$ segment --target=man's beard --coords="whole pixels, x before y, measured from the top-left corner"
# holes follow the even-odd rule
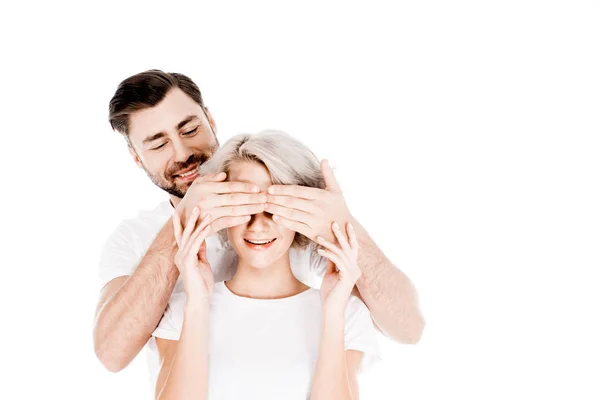
[[[181,199],[184,197],[192,183],[192,182],[177,185],[175,182],[175,174],[191,166],[196,165],[198,169],[203,164],[211,158],[214,153],[218,148],[218,144],[204,153],[197,153],[193,154],[184,162],[180,162],[174,163],[168,167],[164,174],[152,174],[143,166],[146,173],[153,183],[161,189],[174,196]]]

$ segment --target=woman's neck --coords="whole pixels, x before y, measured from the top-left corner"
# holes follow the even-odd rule
[[[293,296],[302,292],[309,288],[297,279],[292,273],[288,253],[286,253],[275,262],[268,267],[258,268],[252,266],[242,259],[239,260],[236,272],[232,278],[226,282],[227,288],[236,295],[244,297],[260,299],[275,299]]]

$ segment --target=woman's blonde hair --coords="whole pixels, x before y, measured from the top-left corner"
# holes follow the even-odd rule
[[[247,161],[256,162],[265,166],[269,173],[273,184],[280,185],[298,185],[325,189],[325,181],[320,169],[319,159],[302,143],[285,132],[274,130],[267,130],[254,134],[243,134],[237,135],[228,140],[207,162],[203,164],[200,170],[200,175],[223,172],[229,173],[229,169],[234,163]],[[310,239],[297,232],[291,247],[305,247],[310,243]],[[226,230],[219,232],[227,242]]]

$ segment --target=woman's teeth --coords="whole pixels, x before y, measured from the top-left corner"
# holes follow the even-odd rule
[[[257,245],[262,245],[267,244],[272,242],[277,239],[265,240],[252,240],[244,239],[246,242]]]

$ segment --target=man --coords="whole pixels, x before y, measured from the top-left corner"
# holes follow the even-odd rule
[[[148,341],[166,309],[170,296],[178,282],[178,270],[174,263],[176,247],[171,216],[175,208],[185,222],[195,205],[201,209],[201,216],[211,215],[213,232],[244,223],[253,215],[266,211],[273,214],[273,220],[314,240],[318,235],[334,241],[330,228],[332,221],[345,225],[349,220],[355,226],[360,245],[359,265],[362,275],[353,292],[366,303],[378,329],[391,339],[403,343],[417,343],[424,328],[424,320],[419,310],[417,293],[408,277],[392,264],[372,240],[364,228],[350,214],[333,173],[326,161],[320,165],[328,187],[324,190],[292,186],[272,186],[267,193],[260,193],[258,187],[240,182],[226,182],[225,174],[198,177],[197,167],[211,157],[219,145],[216,135],[216,124],[204,103],[199,88],[185,75],[152,70],[132,76],[121,83],[110,102],[109,117],[112,128],[124,136],[135,163],[144,170],[154,183],[169,194],[170,200],[150,212],[144,212],[136,219],[124,221],[107,241],[101,257],[100,272],[104,284],[97,307],[94,334],[95,353],[109,371],[120,371],[128,365]],[[316,277],[324,272],[325,261],[309,249],[290,254],[291,265],[296,275],[307,284],[316,285]],[[207,240],[207,253],[217,281],[223,280],[232,261],[230,252],[219,246],[215,235],[212,241]]]

